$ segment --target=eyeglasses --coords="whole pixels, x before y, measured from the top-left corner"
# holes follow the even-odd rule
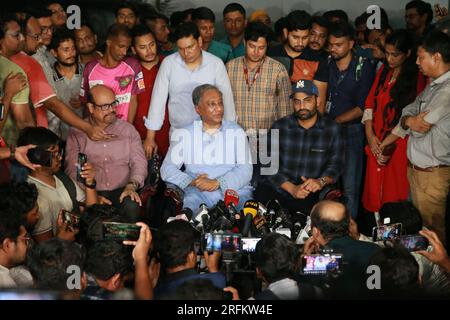
[[[94,106],[99,108],[103,111],[106,111],[112,108],[116,108],[119,104],[119,102],[120,101],[116,100],[112,103],[108,104],[98,105],[94,103],[93,104]]]
[[[6,33],[6,35],[10,35],[12,37],[16,38],[18,40],[22,37],[24,37],[23,33],[20,31],[12,33]]]
[[[47,34],[51,32],[53,32],[53,27],[41,27],[41,33],[43,34]]]
[[[41,39],[42,39],[42,34],[40,33],[41,34],[37,34],[27,33],[26,35],[32,38],[33,40],[38,41]]]

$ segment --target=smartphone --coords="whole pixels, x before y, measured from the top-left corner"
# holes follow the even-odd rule
[[[403,236],[399,238],[400,243],[410,252],[427,250],[429,243],[428,239],[422,236],[422,235],[417,234],[415,235],[411,235]]]
[[[343,254],[313,254],[311,255],[306,255],[302,257],[302,266],[301,273],[309,275],[324,275],[328,273],[339,273],[342,267]]]
[[[241,245],[242,243],[242,252],[246,252],[251,253],[255,252],[256,247],[257,243],[262,239],[260,238],[242,238]]]
[[[141,227],[131,223],[109,222],[103,222],[103,239],[107,240],[111,240],[124,241],[122,240],[136,241],[139,239],[140,229]]]
[[[241,234],[221,233],[204,233],[202,241],[204,250],[210,252],[215,252],[213,251],[220,252],[224,251],[227,252],[241,252]]]
[[[80,218],[80,216],[76,214],[66,210],[62,210],[63,223],[64,222],[66,222],[68,227],[69,226],[75,228],[79,228]]]
[[[3,103],[0,103],[0,121],[4,119],[4,112],[5,108]]]
[[[29,149],[27,153],[27,157],[29,158],[30,162],[34,164],[38,164],[45,167],[51,167],[52,161],[52,154],[51,152],[39,147]]]
[[[372,231],[372,239],[374,242],[376,241],[393,240],[398,240],[401,235],[402,224],[400,223],[394,223],[396,224],[384,225],[378,227],[374,227]]]
[[[85,179],[81,177],[81,172],[84,165],[87,161],[87,155],[83,153],[79,153],[78,156],[78,160],[76,168],[77,170],[77,180],[82,183],[85,184]]]

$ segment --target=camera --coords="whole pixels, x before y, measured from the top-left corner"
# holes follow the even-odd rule
[[[399,243],[400,243],[410,252],[427,250],[429,243],[428,239],[422,236],[422,235],[417,234],[415,235],[411,235],[403,236],[399,238]]]
[[[66,210],[62,210],[62,214],[63,222],[67,223],[67,226],[70,227],[75,228],[79,228],[80,218],[80,216],[76,214]]]
[[[241,252],[241,234],[221,233],[204,233],[202,241],[202,246],[204,249],[204,251],[212,252],[216,251],[217,252]]]
[[[379,241],[392,240],[396,240],[401,236],[402,224],[400,223],[394,223],[396,224],[382,225],[378,227],[374,227],[372,231],[372,238],[374,242]]]
[[[242,238],[241,244],[242,250],[242,252],[248,253],[252,253],[255,252],[256,247],[257,243],[262,239],[260,238]]]

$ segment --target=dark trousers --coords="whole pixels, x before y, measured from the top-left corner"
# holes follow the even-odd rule
[[[260,181],[256,190],[255,193],[256,200],[262,203],[262,204],[266,204],[269,200],[278,200],[282,207],[287,210],[293,215],[298,211],[307,215],[309,215],[313,206],[319,201],[319,192],[311,193],[307,198],[303,199],[297,199],[293,198],[290,194],[285,191],[281,192],[265,182]]]
[[[119,209],[119,214],[129,222],[133,223],[141,220],[139,204],[131,199],[130,197],[125,197],[122,203],[120,203],[120,196],[124,189],[124,187],[109,191],[98,191],[98,195],[106,198],[111,201],[113,206]]]

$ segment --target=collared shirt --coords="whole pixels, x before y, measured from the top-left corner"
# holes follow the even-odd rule
[[[294,113],[275,122],[271,128],[270,135],[275,135],[278,128],[279,138],[274,140],[274,144],[269,137],[271,154],[271,158],[279,159],[279,168],[277,173],[273,175],[268,175],[264,177],[269,183],[279,188],[284,182],[289,181],[295,184],[302,183],[301,176],[308,178],[318,178],[326,176],[330,176],[335,183],[340,176],[343,169],[344,155],[344,141],[341,127],[333,121],[319,115],[317,120],[313,127],[306,129],[300,126]]]
[[[403,138],[406,134],[410,134],[407,145],[407,155],[409,160],[415,165],[424,168],[440,165],[450,165],[450,109],[449,105],[450,97],[450,70],[431,82],[417,98],[414,102],[405,107],[402,112],[402,117],[409,116],[415,116],[424,111],[430,111],[423,119],[434,126],[426,133],[420,133],[409,129],[405,131],[401,126],[401,122],[393,129],[392,133]]]
[[[88,162],[92,164],[96,172],[97,190],[102,191],[111,191],[123,187],[131,180],[138,183],[141,188],[147,175],[147,162],[139,134],[133,126],[124,120],[118,119],[104,130],[108,133],[118,136],[109,140],[99,141],[90,140],[85,133],[73,127],[70,127],[66,146],[65,171],[72,179],[76,179],[76,164],[78,160],[78,153],[83,153],[87,155]]]
[[[228,73],[233,91],[234,99],[236,106],[237,121],[245,130],[252,129],[269,129],[275,120],[279,119],[291,113],[293,109],[290,102],[291,86],[287,72],[283,65],[270,57],[266,57],[263,63],[252,71],[248,71],[248,84],[244,73],[245,57],[240,57],[230,61],[227,65]]]
[[[295,280],[288,278],[287,278],[271,283],[268,287],[268,289],[272,291],[280,300],[297,300],[299,297],[299,288],[298,284]]]
[[[38,191],[38,197],[37,201],[41,215],[41,216],[32,232],[33,235],[37,235],[51,231],[56,235],[57,229],[57,221],[58,215],[61,209],[72,211],[73,209],[73,203],[69,193],[60,179],[54,176],[56,187],[51,186],[29,175],[27,181],[29,183],[35,184]],[[76,189],[76,196],[78,202],[85,202],[85,195],[84,191],[80,189],[78,185],[74,182]]]
[[[41,65],[44,72],[47,80],[50,85],[51,85],[56,94],[56,87],[54,86],[53,75],[53,67],[51,67],[56,63],[56,59],[50,54],[45,45],[39,47],[37,51],[32,57],[33,58]]]
[[[14,104],[21,105],[25,108],[29,108],[28,103],[29,103],[30,87],[28,80],[25,73],[23,69],[8,59],[0,55],[0,96],[3,97],[4,95],[3,89],[6,79],[11,72],[12,74],[21,73],[25,77],[27,84],[25,88],[13,96],[11,103]],[[15,144],[18,136],[19,131],[16,125],[12,115],[12,111],[9,111],[1,134],[8,145]]]
[[[327,110],[328,115],[334,119],[338,116],[358,106],[362,110],[364,111],[365,101],[373,83],[375,76],[375,68],[370,61],[364,58],[353,55],[352,59],[347,69],[343,71],[339,70],[335,60],[331,59],[329,66],[329,70],[328,93],[327,92],[329,110]],[[351,122],[359,122],[359,118]]]
[[[123,120],[127,120],[128,116],[129,106],[131,101],[131,97],[143,92],[145,88],[141,66],[138,60],[134,57],[126,57],[115,68],[108,68],[102,65],[99,60],[94,60],[87,63],[83,72],[83,76],[81,84],[80,95],[80,100],[85,103],[87,102],[87,92],[94,86],[98,84],[102,84],[111,88],[114,92],[119,103],[117,109],[117,113],[121,118]]]
[[[269,48],[267,55],[282,63],[288,71],[292,83],[295,83],[299,80],[314,80],[322,82],[328,82],[329,77],[328,72],[327,60],[317,52],[307,47],[303,51],[298,57],[291,58],[286,51],[283,44],[281,44]]]
[[[231,43],[228,38],[229,37],[226,37],[223,39],[219,41],[221,42],[228,45],[232,48],[232,51],[234,58],[237,58],[245,55],[245,49],[244,38],[239,44],[239,45],[234,48],[232,47]]]
[[[220,188],[223,192],[227,189],[237,190],[250,185],[253,169],[248,141],[245,133],[240,126],[233,122],[227,121],[223,121],[221,127],[212,134],[203,131],[203,125],[202,121],[196,121],[192,124],[184,128],[174,130],[171,136],[171,142],[168,153],[161,167],[161,176],[164,181],[177,185],[184,190],[198,175],[207,174],[209,179],[218,179],[220,183]],[[185,171],[180,170],[184,163]]]
[[[71,79],[63,76],[59,73],[56,67],[57,65],[56,61],[54,65],[53,64],[52,75],[53,81],[55,86],[58,98],[63,102],[76,114],[81,118],[83,118],[83,107],[77,108],[73,108],[70,103],[70,99],[79,99],[79,94],[83,72],[82,64],[77,64],[76,70]],[[47,117],[48,115],[49,129],[58,135],[64,142],[67,138],[68,131],[70,126],[54,114],[52,112],[48,112]]]
[[[212,41],[207,51],[221,59],[225,65],[230,60],[235,58],[232,50],[231,46],[225,43],[220,42],[213,40]]]
[[[200,117],[195,110],[192,99],[192,92],[198,86],[204,84],[211,84],[217,86],[222,93],[224,105],[224,120],[235,121],[235,108],[231,86],[225,66],[221,60],[208,52],[202,51],[202,60],[200,65],[192,71],[188,68],[178,52],[166,57],[162,63],[157,76],[153,90],[149,113],[145,121],[145,126],[151,130],[157,130],[161,129],[163,123],[167,98],[169,98],[168,106],[170,126],[174,128],[181,128],[189,125]]]

